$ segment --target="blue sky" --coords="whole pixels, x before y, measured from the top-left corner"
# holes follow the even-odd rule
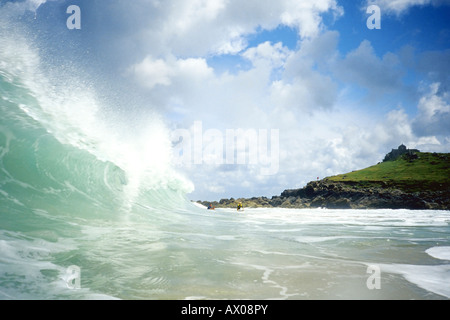
[[[207,162],[208,157],[211,145],[203,144],[204,161],[200,163],[185,163],[177,168],[195,184],[195,190],[189,198],[214,200],[222,198],[278,195],[285,189],[304,186],[310,180],[366,167],[382,160],[385,154],[402,143],[424,151],[450,152],[450,0],[363,0],[357,1],[313,0],[227,0],[136,0],[131,2],[123,0],[48,0],[2,1],[3,11],[15,5],[19,8],[20,24],[25,26],[27,35],[33,45],[38,48],[44,65],[72,71],[96,88],[103,103],[123,115],[150,109],[161,115],[170,130],[182,129],[194,135],[195,123],[202,123],[202,131],[212,130],[225,136],[226,130],[279,130],[278,170],[268,175],[261,175],[262,163],[229,164]],[[68,15],[65,10],[71,3],[81,7],[81,30],[68,30],[66,26]],[[369,5],[378,5],[381,15],[381,29],[369,30],[365,23],[370,16],[366,11]],[[243,151],[249,160],[251,149],[248,145]]]

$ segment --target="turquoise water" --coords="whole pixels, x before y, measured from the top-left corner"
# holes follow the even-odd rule
[[[3,32],[0,44],[0,299],[450,299],[450,211],[368,210],[329,210],[247,209],[242,213],[224,209],[209,211],[188,201],[187,196],[194,186],[172,168],[170,135],[163,121],[153,114],[143,114],[138,119],[116,119],[98,99],[95,90],[79,81],[62,82],[42,67],[39,55],[20,37],[7,37]]]

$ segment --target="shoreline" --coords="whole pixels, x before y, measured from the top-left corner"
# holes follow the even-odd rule
[[[244,208],[277,208],[300,209],[316,208],[339,209],[397,209],[420,210],[450,210],[450,191],[434,192],[425,192],[416,194],[406,193],[397,189],[391,192],[383,190],[372,190],[374,189],[351,191],[331,191],[327,188],[321,189],[314,191],[315,195],[308,197],[303,197],[299,194],[303,193],[308,186],[304,188],[293,190],[286,190],[279,196],[273,196],[272,198],[262,197],[222,199],[218,201],[203,201],[201,200],[193,201],[206,207],[210,204],[216,208],[227,208],[236,209],[239,202],[242,202]]]
[[[413,149],[411,150],[402,145],[398,149],[394,149],[387,154],[383,162],[368,168],[309,182],[305,187],[297,189],[286,189],[279,196],[265,197],[239,198],[222,199],[218,201],[205,201],[199,200],[195,202],[207,206],[211,204],[217,208],[236,208],[240,201],[244,207],[255,208],[299,208],[358,209],[399,209],[422,210],[450,210],[450,154],[426,153]]]
[[[216,208],[237,208],[238,203],[241,202],[245,208],[294,208],[298,209],[315,208],[342,209],[399,209],[422,210],[450,210],[450,187],[448,184],[440,185],[437,190],[429,190],[409,192],[394,186],[377,186],[363,187],[357,184],[339,182],[335,182],[325,179],[320,181],[315,181],[308,183],[305,187],[298,189],[289,189],[282,192],[279,196],[267,197],[238,198],[222,199],[218,201],[194,201],[207,207],[210,203]]]

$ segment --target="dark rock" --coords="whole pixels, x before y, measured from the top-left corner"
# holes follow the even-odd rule
[[[310,185],[308,185],[304,190],[306,191],[304,192],[306,197],[311,198],[313,197],[315,193],[315,189]]]
[[[409,192],[397,187],[394,182],[360,183],[346,181],[338,182],[334,182],[326,179],[319,181],[313,181],[307,184],[304,188],[296,189],[291,189],[283,191],[280,196],[273,196],[270,200],[266,197],[254,197],[250,199],[222,199],[218,202],[198,201],[202,204],[206,206],[211,203],[216,207],[221,207],[236,208],[237,202],[241,201],[245,207],[273,207],[296,208],[310,208],[325,207],[335,209],[380,209],[387,208],[398,209],[402,208],[407,209],[419,209],[450,210],[450,188],[448,184],[444,185],[438,185],[430,189]]]
[[[326,202],[324,197],[320,196],[316,197],[311,201],[310,206],[314,208],[323,207],[324,207]]]
[[[351,207],[351,202],[349,199],[345,198],[339,198],[335,200],[327,203],[327,208],[334,209],[350,209]]]
[[[278,196],[274,197],[272,197],[272,198],[269,202],[270,205],[274,207],[280,207],[283,202],[282,198]]]

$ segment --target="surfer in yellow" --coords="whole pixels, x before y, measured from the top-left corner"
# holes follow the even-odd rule
[[[242,202],[239,202],[237,206],[237,211],[243,210],[243,207]]]

